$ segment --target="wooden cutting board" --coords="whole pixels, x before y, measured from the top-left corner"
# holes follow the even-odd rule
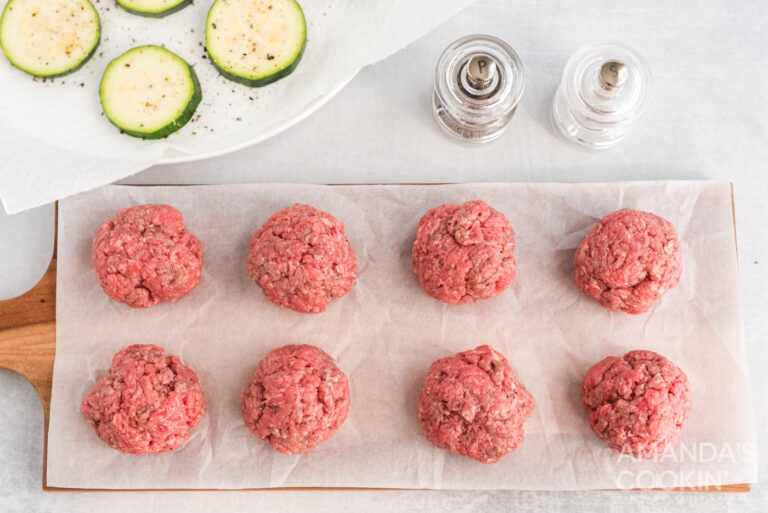
[[[56,333],[56,256],[54,250],[54,256],[46,272],[37,285],[25,294],[10,300],[0,301],[0,367],[17,372],[31,383],[39,394],[44,412],[44,436],[43,489],[48,490],[64,490],[47,486],[45,477],[46,471],[47,446]],[[740,492],[750,491],[750,484],[746,483],[699,488],[675,488],[676,491]]]
[[[44,275],[37,285],[25,294],[10,300],[0,301],[0,367],[14,371],[28,380],[36,390],[42,403],[44,415],[44,435],[43,488],[46,489],[45,478],[45,466],[49,420],[56,332],[55,324],[56,302],[56,260],[55,255]]]

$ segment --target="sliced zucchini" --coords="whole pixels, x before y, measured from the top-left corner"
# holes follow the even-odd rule
[[[32,75],[39,77],[57,77],[76,71],[93,55],[100,39],[100,18],[90,0],[9,0],[4,9],[0,21],[0,47],[10,62],[16,67]]]
[[[142,16],[160,18],[176,12],[191,4],[193,0],[117,0],[118,5],[130,13]]]
[[[100,83],[99,94],[103,110],[107,118],[124,133],[146,139],[159,139],[167,136],[183,127],[192,117],[202,98],[199,81],[192,67],[177,55],[163,47],[148,45],[131,49],[109,63],[105,70]]]
[[[295,0],[215,0],[208,13],[206,24],[206,48],[214,66],[225,78],[253,87],[260,87],[274,82],[292,73],[298,65],[304,51],[306,40],[306,23],[302,9]]]

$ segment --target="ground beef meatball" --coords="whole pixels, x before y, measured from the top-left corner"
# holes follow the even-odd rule
[[[412,252],[413,269],[425,292],[433,298],[452,304],[460,304],[494,297],[512,284],[515,276],[516,263],[513,254],[515,248],[514,231],[506,217],[481,200],[477,200],[458,205],[444,205],[427,211],[419,222]]]
[[[645,350],[637,350],[626,353],[623,357],[608,357],[591,367],[587,373],[582,388],[582,400],[589,413],[589,422],[593,431],[615,451],[632,454],[640,458],[652,459],[662,454],[674,445],[680,434],[691,407],[691,395],[689,382],[684,372],[666,358],[654,352]]]
[[[624,209],[606,215],[582,241],[575,254],[574,261],[576,285],[585,293],[612,311],[621,311],[632,314],[639,314],[648,311],[664,293],[679,283],[682,270],[682,255],[676,231],[670,222],[652,213],[635,210]]]
[[[523,424],[530,416],[534,407],[533,397],[518,380],[504,356],[485,344],[474,349],[435,361],[430,367],[418,400],[418,415],[421,429],[427,439],[437,447],[479,460],[484,463],[494,463],[519,446],[524,438]]]
[[[279,305],[299,312],[312,313],[323,312],[331,301],[344,295],[350,291],[356,279],[356,265],[354,251],[346,238],[344,225],[331,215],[307,205],[296,204],[273,215],[256,231],[250,243],[247,268],[250,275],[269,300]]]
[[[164,349],[155,345],[132,345],[115,354],[107,376],[101,379],[81,403],[81,412],[100,438],[110,446],[125,453],[144,454],[168,452],[182,446],[189,437],[191,429],[199,423],[206,410],[206,403],[198,377],[194,371],[181,363],[176,356],[166,355]]]
[[[311,451],[334,434],[346,419],[350,404],[349,384],[346,376],[327,353],[313,345],[286,345],[270,352],[259,362],[253,378],[241,395],[241,412],[248,429],[257,437],[268,443],[279,452],[286,454],[297,454]]]
[[[149,307],[158,303],[174,301],[190,293],[199,283],[202,270],[202,248],[199,240],[187,230],[181,212],[168,205],[147,204],[123,209],[99,228],[93,240],[92,251],[92,262],[101,287],[108,296],[115,300],[137,308]]]

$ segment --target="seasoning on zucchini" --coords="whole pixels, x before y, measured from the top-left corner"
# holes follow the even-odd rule
[[[165,137],[181,128],[191,119],[202,97],[199,81],[192,67],[173,52],[158,46],[149,45],[133,48],[110,62],[103,74],[99,89],[100,100],[106,117],[123,132],[129,135],[146,139],[157,139]]]
[[[191,4],[193,0],[117,0],[118,5],[130,13],[142,16],[160,18],[176,12]]]
[[[0,18],[0,47],[12,65],[34,76],[46,78],[61,76],[76,71],[92,56],[99,42],[100,36],[100,17],[89,0],[9,0]]]
[[[208,13],[206,24],[206,49],[216,69],[226,78],[251,87],[260,87],[274,82],[288,75],[296,69],[304,50],[306,39],[306,23],[302,9],[295,0],[215,0]]]

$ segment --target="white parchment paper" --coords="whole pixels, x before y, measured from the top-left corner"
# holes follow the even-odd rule
[[[477,489],[571,489],[699,487],[756,480],[755,434],[742,327],[730,185],[710,182],[639,182],[600,184],[474,184],[431,186],[378,186],[240,185],[173,187],[108,186],[62,201],[59,207],[57,303],[57,342],[47,459],[47,484],[56,487],[137,489],[176,488],[357,487]],[[521,447],[493,466],[435,449],[420,435],[415,404],[425,374],[432,360],[486,343],[503,352],[537,402]],[[79,413],[81,399],[107,370],[114,352],[132,343],[159,343],[199,373],[206,395],[209,411],[183,448],[164,455],[137,456],[122,454],[101,443]],[[599,359],[641,347],[667,356],[686,372],[693,386],[693,408],[676,449],[655,461],[642,461],[610,451],[590,430],[580,399],[580,386],[586,370]],[[139,311],[111,301],[100,289],[90,263],[90,244],[97,227],[122,207],[151,202],[166,202],[180,209],[204,248],[204,268],[201,283],[192,294],[177,302]],[[272,348],[289,343],[312,343],[328,351],[350,378],[352,404],[348,419],[335,436],[308,455],[282,456],[251,435],[240,418],[239,397],[262,357]],[[296,202],[308,203],[330,212],[346,224],[348,237],[357,255],[359,278],[353,290],[322,314],[302,314],[280,308],[266,300],[245,271],[249,237],[271,214]],[[636,316],[609,312],[579,292],[572,283],[572,254],[584,235],[605,214],[623,207],[650,210],[672,221],[679,233],[684,259],[683,280],[647,314]],[[419,217],[430,207],[482,198],[509,218],[516,232],[517,276],[511,288],[491,300],[460,306],[442,304],[424,294],[412,272],[410,253]]]
[[[307,46],[299,66],[290,76],[266,87],[252,88],[226,80],[211,65],[205,50],[205,19],[213,0],[196,0],[192,5],[166,17],[155,19],[133,15],[118,7],[113,0],[92,0],[101,18],[101,41],[96,53],[77,73],[43,81],[16,69],[0,53],[0,200],[7,213],[14,213],[110,183],[161,162],[197,159],[221,154],[261,141],[291,126],[323,105],[351,80],[361,68],[385,58],[408,45],[470,4],[474,0],[391,0],[384,2],[353,0],[301,0],[307,23]],[[193,66],[200,80],[203,98],[192,120],[179,131],[160,141],[147,141],[121,134],[103,115],[98,95],[99,82],[107,64],[130,48],[147,44],[163,45]]]

